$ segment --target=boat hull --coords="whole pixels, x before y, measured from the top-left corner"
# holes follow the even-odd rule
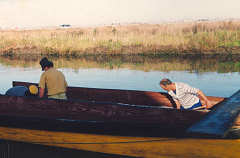
[[[126,127],[131,126],[142,127],[143,129],[147,127],[162,128],[167,130],[170,129],[178,129],[179,131],[183,131],[190,126],[201,119],[207,112],[198,111],[178,110],[170,108],[161,108],[157,107],[125,105],[114,103],[99,103],[86,101],[70,100],[46,99],[41,99],[33,97],[24,97],[8,96],[2,95],[0,98],[0,115],[3,117],[29,118],[37,120],[45,119],[54,121],[59,120],[67,123],[74,122],[83,124],[83,122],[102,125],[118,125],[122,128],[129,129]]]
[[[240,139],[234,140],[212,139],[202,139],[176,138],[134,137],[117,136],[76,133],[60,132],[33,130],[26,129],[12,128],[0,127],[0,138],[5,139],[17,141],[22,141],[30,143],[69,148],[81,150],[123,155],[138,157],[153,158],[178,158],[181,154],[181,157],[188,158],[196,157],[201,158],[210,158],[214,157],[221,158],[239,158]]]
[[[10,140],[53,146],[83,150],[123,155],[138,157],[155,158],[157,157],[174,158],[181,156],[187,158],[197,157],[202,158],[214,157],[223,158],[227,157],[238,158],[239,156],[240,140],[208,139],[189,138],[185,137],[184,133],[187,128],[201,119],[207,112],[201,111],[179,110],[171,108],[160,108],[159,106],[173,105],[167,97],[162,94],[160,98],[161,102],[149,102],[147,106],[143,101],[132,104],[119,104],[125,102],[124,98],[116,101],[107,99],[99,100],[95,97],[96,101],[84,97],[80,98],[76,95],[68,100],[42,99],[31,97],[26,97],[4,96],[0,96],[0,138]],[[141,94],[153,94],[156,96],[160,93],[154,92],[141,92]],[[75,88],[75,92],[80,96],[81,88]],[[217,102],[224,100],[224,98],[216,98]],[[106,96],[110,92],[101,90]],[[121,94],[117,91],[111,90],[112,93]],[[86,89],[87,93],[90,93],[91,89]],[[137,94],[126,95],[131,97]],[[93,93],[97,95],[98,89]],[[150,100],[156,100],[151,97]]]
[[[91,101],[103,102],[122,103],[132,105],[156,106],[161,106],[176,107],[175,103],[171,97],[166,93],[160,92],[142,91],[130,90],[108,89],[93,88],[79,87],[68,87],[67,89],[67,93],[68,99],[86,100]],[[218,97],[208,96],[208,98],[212,103],[214,106],[225,99],[221,97]],[[39,85],[35,83],[25,82],[13,81],[12,85],[15,86],[26,86],[28,87],[33,84],[36,85]]]

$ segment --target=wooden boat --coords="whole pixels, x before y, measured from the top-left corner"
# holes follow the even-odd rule
[[[186,128],[187,128],[201,119],[208,112],[206,111],[178,110],[173,108],[175,104],[171,97],[166,93],[143,91],[109,89],[87,88],[81,87],[68,87],[67,91],[68,101],[57,100],[51,99],[51,100],[31,98],[15,97],[15,100],[6,96],[2,96],[10,99],[4,99],[7,103],[1,103],[6,105],[10,103],[9,107],[12,107],[11,102],[17,102],[15,109],[21,109],[21,112],[12,110],[10,112],[14,116],[35,117],[51,119],[61,118],[67,120],[90,121],[94,121],[101,125],[106,124],[119,127],[120,124],[130,125],[128,127],[156,127],[159,129],[157,133],[172,133],[168,131],[174,131],[178,130],[178,133],[184,134]],[[212,108],[216,107],[219,103],[223,102],[225,98],[219,97],[208,96],[208,98],[214,105]],[[35,83],[13,81],[13,86],[23,85],[28,87],[33,84],[38,85]],[[240,124],[240,119],[237,119],[233,126],[237,128]]]
[[[193,111],[181,110],[181,111],[171,108],[164,108],[157,106],[149,106],[133,105],[108,102],[99,102],[83,100],[73,100],[41,99],[34,97],[21,97],[1,95],[0,98],[0,116],[4,116],[10,119],[15,117],[27,122],[31,120],[40,120],[39,123],[44,122],[44,129],[47,125],[46,122],[60,124],[65,124],[64,127],[70,124],[75,124],[74,126],[80,126],[76,124],[86,125],[85,128],[92,125],[96,126],[101,129],[102,126],[104,131],[110,128],[117,128],[115,129],[110,129],[114,134],[114,131],[118,132],[121,128],[121,132],[124,132],[124,128],[128,134],[130,132],[129,128],[137,129],[139,130],[134,132],[141,132],[141,129],[151,128],[159,134],[169,133],[169,131],[175,132],[177,129],[179,133],[183,134],[186,128],[187,128],[202,118],[207,113],[203,111]],[[2,118],[1,122],[3,122]]]
[[[127,90],[109,89],[89,88],[83,87],[68,87],[67,90],[67,95],[69,100],[77,99],[78,100],[84,100],[102,102],[120,103],[132,105],[156,106],[164,106],[173,107],[176,105],[175,104],[171,97],[166,93],[165,93],[146,91]],[[38,85],[39,84],[26,82],[13,81],[13,86],[27,86],[27,87],[33,84]],[[220,97],[216,97],[208,96],[208,99],[215,105],[220,102],[224,100],[224,98]]]
[[[229,157],[238,158],[239,154],[240,140],[206,139],[187,138],[184,133],[187,128],[200,120],[207,112],[201,111],[177,110],[173,108],[165,108],[166,106],[173,107],[174,105],[169,96],[165,93],[137,91],[96,89],[91,88],[69,87],[68,92],[69,100],[42,99],[31,97],[0,96],[0,138],[17,141],[21,141],[39,144],[48,145],[99,152],[140,157],[179,157],[180,154],[183,157],[220,157],[218,158]],[[209,97],[210,100],[216,103],[220,103],[225,98],[215,97]],[[25,85],[27,86],[33,83],[19,82],[13,82],[13,86],[20,85]],[[236,121],[234,126],[238,126],[240,121]],[[227,151],[224,148],[229,147]]]

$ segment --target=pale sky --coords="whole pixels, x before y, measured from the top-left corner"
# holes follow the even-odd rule
[[[148,23],[159,23],[163,21],[168,21],[188,19],[193,19],[208,18],[212,19],[219,18],[240,18],[240,0],[0,0],[0,27],[30,27],[53,26],[58,26],[62,24],[70,24],[73,26],[84,26],[101,25],[115,23],[131,23],[135,22]]]

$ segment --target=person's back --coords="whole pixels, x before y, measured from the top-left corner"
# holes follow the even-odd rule
[[[174,91],[170,91],[167,93],[172,96],[174,100],[178,100],[183,107],[187,109],[188,108],[193,107],[191,106],[199,102],[200,101],[198,96],[197,95],[197,94],[199,90],[199,89],[192,87],[187,84],[179,82],[175,82],[176,89],[174,93]]]
[[[174,83],[168,79],[165,78],[160,81],[160,85],[164,90],[168,91],[168,93],[173,99],[176,104],[178,110],[179,109],[186,109],[190,110],[195,109],[200,107],[207,108],[211,106],[211,104],[208,99],[202,91],[196,88],[189,86],[188,84],[177,82]],[[202,103],[200,99],[200,97],[202,99]]]
[[[50,61],[45,57],[41,59],[40,64],[42,68],[42,71],[44,71],[41,76],[40,78],[39,85],[40,89],[39,96],[41,99],[44,95],[45,90],[47,89],[47,92],[48,98],[61,99],[67,99],[66,94],[67,87],[67,83],[65,79],[65,77],[63,73],[55,69],[54,66],[53,62]]]
[[[5,95],[10,96],[26,96],[28,89],[27,87],[23,86],[17,86],[13,87],[7,90],[5,94]]]
[[[50,68],[49,70],[44,72],[41,77],[39,85],[41,88],[45,88],[46,85],[48,92],[48,96],[54,95],[57,94],[64,93],[66,92],[67,82],[66,84],[65,78],[62,72],[59,71],[54,68]]]

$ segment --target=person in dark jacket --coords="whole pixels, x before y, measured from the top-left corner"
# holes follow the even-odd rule
[[[38,90],[37,86],[33,85],[28,86],[30,87],[22,86],[15,86],[11,88],[6,91],[5,95],[10,96],[37,96],[38,92]]]

